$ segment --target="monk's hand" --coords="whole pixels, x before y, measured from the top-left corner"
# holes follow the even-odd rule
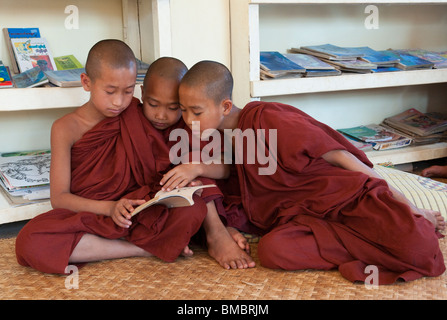
[[[186,164],[181,164],[167,172],[163,177],[160,182],[163,191],[168,191],[188,185],[188,184],[201,174],[201,164],[192,164],[188,163]]]
[[[119,226],[123,228],[129,228],[132,223],[130,219],[131,219],[131,213],[134,209],[134,207],[144,203],[146,200],[141,200],[127,199],[123,198],[115,202],[111,210],[111,217],[114,222]]]

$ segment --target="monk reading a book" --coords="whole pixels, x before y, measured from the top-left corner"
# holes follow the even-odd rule
[[[233,81],[231,74],[225,66],[216,62],[202,61],[193,66],[183,78],[179,90],[182,115],[188,126],[199,120],[201,132],[208,129],[217,129],[233,137],[234,153],[242,152],[241,161],[235,163],[238,173],[240,191],[245,212],[250,222],[261,230],[263,235],[258,245],[258,253],[261,264],[266,267],[290,270],[311,269],[338,269],[344,277],[351,281],[365,281],[371,271],[367,266],[375,266],[379,284],[389,284],[401,279],[408,281],[425,276],[440,276],[445,270],[444,260],[438,244],[439,230],[445,229],[445,223],[440,213],[416,208],[399,193],[378,177],[364,153],[356,149],[337,132],[295,108],[284,104],[258,101],[250,103],[240,110],[231,101]],[[265,170],[268,164],[257,157],[249,164],[247,159],[252,156],[245,149],[236,150],[237,130],[247,135],[253,131],[256,136],[255,143],[277,163],[273,170]],[[269,140],[270,130],[274,130],[276,139]]]
[[[146,199],[151,198],[160,188],[160,182],[164,173],[172,167],[168,156],[169,152],[168,141],[169,130],[156,130],[144,116],[140,102],[133,97],[136,78],[136,64],[134,55],[127,45],[117,40],[104,40],[99,42],[90,50],[86,65],[86,72],[81,79],[84,89],[90,92],[90,98],[87,103],[55,122],[52,127],[51,200],[54,209],[31,220],[19,233],[16,243],[16,255],[19,263],[47,273],[64,273],[69,263],[76,264],[107,259],[135,256],[156,256],[164,261],[173,262],[180,254],[191,255],[188,245],[191,237],[199,230],[207,214],[207,203],[222,196],[220,191],[214,187],[214,192],[208,191],[206,196],[194,196],[195,206],[169,209],[163,206],[148,207],[149,212],[141,212],[131,219],[131,212]]]

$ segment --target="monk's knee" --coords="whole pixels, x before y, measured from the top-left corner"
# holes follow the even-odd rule
[[[39,249],[40,248],[36,248],[33,244],[37,243],[33,239],[33,233],[31,229],[26,226],[21,230],[17,236],[15,245],[15,249],[17,262],[21,265],[26,266],[30,266],[29,262]]]
[[[280,240],[274,234],[268,233],[261,238],[258,244],[257,253],[258,251],[258,257],[262,266],[273,269],[281,269],[281,263],[284,259],[282,252],[282,246]]]

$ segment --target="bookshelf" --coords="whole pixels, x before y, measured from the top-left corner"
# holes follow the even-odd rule
[[[320,95],[339,98],[343,95],[349,96],[356,92],[368,92],[368,97],[378,95],[385,89],[387,93],[399,90],[416,91],[411,88],[426,88],[431,85],[436,86],[437,94],[442,96],[446,90],[447,78],[447,69],[406,71],[377,74],[344,74],[340,76],[307,78],[260,80],[259,54],[261,50],[285,52],[292,47],[328,43],[350,46],[365,45],[382,50],[392,46],[413,47],[429,47],[434,43],[446,51],[447,42],[442,35],[442,29],[437,30],[432,42],[428,41],[429,36],[418,30],[419,26],[425,32],[432,32],[431,25],[433,19],[441,25],[447,16],[447,1],[405,1],[401,0],[393,1],[376,0],[372,1],[337,0],[230,0],[232,69],[235,80],[234,99],[237,105],[243,105],[252,100],[278,101],[287,103],[294,99],[318,99]],[[391,162],[395,164],[433,159],[447,156],[446,143],[438,143],[433,145],[413,147],[386,151],[371,151],[366,153],[373,163]],[[352,16],[356,15],[360,20],[367,16],[358,15],[359,10],[364,9],[368,4],[379,5],[385,26],[380,32],[381,37],[374,37],[373,33],[359,32],[340,34],[339,25],[348,25],[345,31],[352,27]],[[394,17],[387,17],[386,12],[392,12],[396,17],[397,22],[389,21]],[[423,20],[420,25],[412,20],[417,14]],[[385,43],[383,38],[393,39],[392,43]],[[365,40],[364,34],[371,35],[371,39]],[[390,110],[382,119],[393,114]],[[353,43],[349,43],[348,35],[353,38]],[[263,34],[268,34],[269,38],[266,42]],[[364,27],[358,22],[357,30]],[[294,38],[307,42],[295,42]],[[405,28],[406,24],[406,33],[399,33]],[[443,103],[447,100],[444,94]],[[331,24],[331,20],[338,20]],[[334,34],[334,38],[329,37]]]
[[[20,0],[15,3],[4,0],[0,0],[1,11],[0,16],[0,28],[9,27],[31,27],[38,26],[49,42],[54,56],[69,54],[74,54],[84,64],[90,46],[102,39],[114,38],[123,40],[132,48],[138,58],[148,61],[152,61],[160,56],[170,54],[170,39],[166,37],[166,25],[170,25],[169,0],[96,0],[74,2],[79,8],[79,30],[69,30],[64,27],[64,19],[68,16],[64,12],[65,4],[55,0],[43,0],[35,3]],[[0,152],[49,148],[49,133],[52,121],[88,101],[89,95],[82,87],[70,88],[48,87],[22,89],[14,88],[0,89]],[[25,206],[13,207],[9,204],[4,196],[0,194],[0,224],[31,219],[39,214],[51,210],[50,200]],[[1,59],[5,65],[10,65],[2,35]],[[141,91],[137,85],[135,89],[135,97],[141,98]],[[141,37],[140,28],[144,28],[145,36]],[[20,22],[13,18],[18,15],[22,16]],[[38,127],[43,133],[35,131]],[[41,119],[49,116],[52,119]],[[27,25],[23,26],[25,20]]]

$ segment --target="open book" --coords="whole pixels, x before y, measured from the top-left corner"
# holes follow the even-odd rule
[[[158,204],[166,205],[169,208],[177,207],[192,206],[194,203],[193,198],[193,194],[198,190],[203,188],[212,187],[216,187],[216,185],[204,185],[192,187],[186,187],[170,190],[172,191],[160,191],[156,193],[154,197],[143,204],[135,208],[135,210],[130,214],[133,216],[150,206]]]

